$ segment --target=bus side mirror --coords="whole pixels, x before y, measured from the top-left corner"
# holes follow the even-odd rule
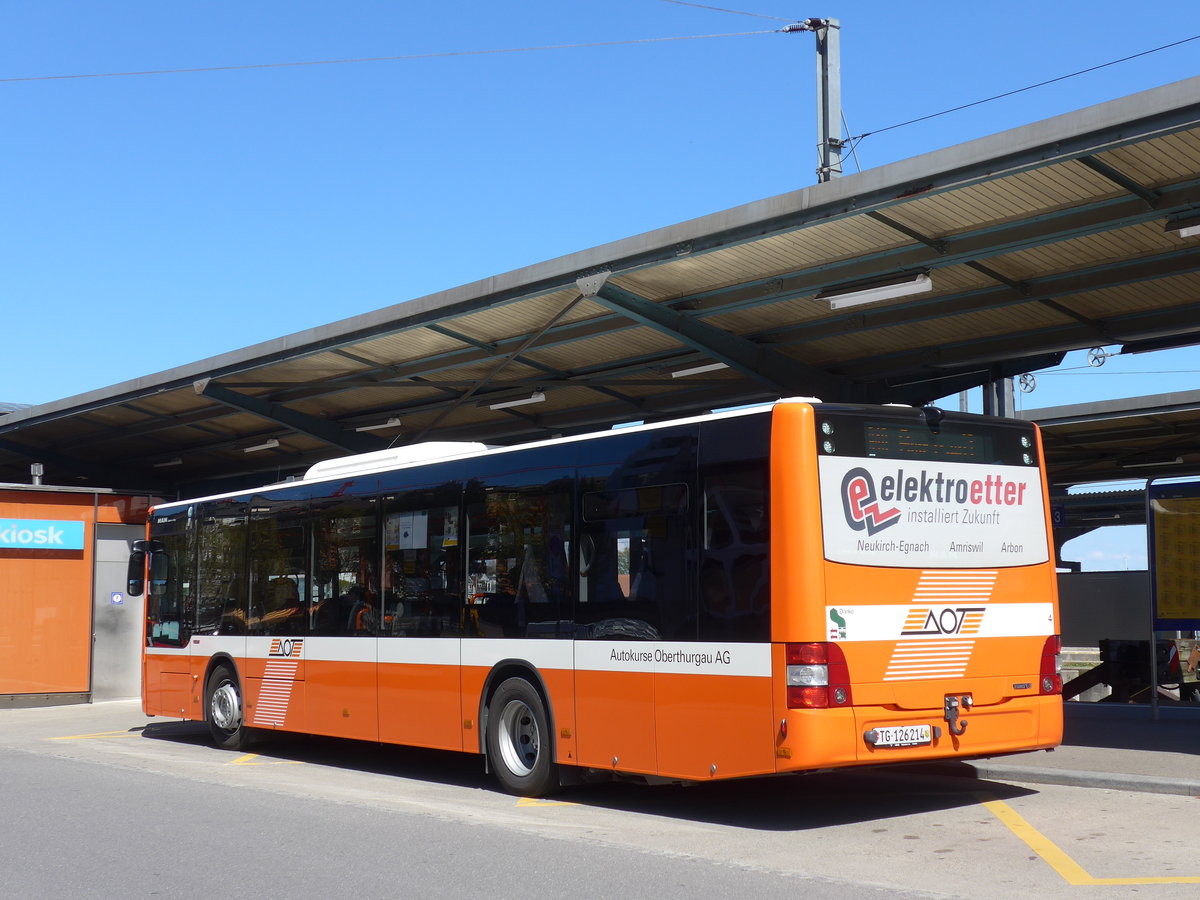
[[[146,559],[145,540],[134,541],[128,564],[126,593],[131,596],[141,596],[144,590],[145,582],[145,569]]]

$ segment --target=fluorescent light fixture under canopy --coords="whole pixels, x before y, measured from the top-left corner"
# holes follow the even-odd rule
[[[369,425],[360,426],[355,428],[355,432],[367,432],[392,428],[401,426],[401,418],[397,416],[393,416],[388,418],[386,422]]]
[[[1165,231],[1175,233],[1181,238],[1200,236],[1200,212],[1168,219],[1165,226]]]
[[[700,374],[722,370],[728,368],[727,364],[719,362],[700,365],[671,372],[671,378],[680,378]]]
[[[272,438],[261,443],[244,448],[243,447],[243,452],[248,453],[271,449],[279,447],[279,440]]]
[[[522,406],[531,404],[544,402],[546,398],[544,392],[540,391],[536,391],[528,397],[519,398],[512,400],[483,404],[493,410],[499,410]]]
[[[931,291],[933,287],[930,275],[926,272],[919,272],[883,279],[876,279],[826,288],[816,295],[816,299],[828,301],[833,310],[908,296]]]

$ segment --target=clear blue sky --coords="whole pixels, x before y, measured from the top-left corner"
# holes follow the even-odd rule
[[[0,369],[0,401],[40,403],[79,394],[679,221],[809,185],[815,169],[813,35],[758,35],[520,53],[185,74],[0,82],[4,127],[0,164],[5,174],[2,279],[5,364]],[[654,0],[429,4],[382,2],[138,0],[114,4],[41,0],[0,11],[0,78],[393,56],[770,30],[786,23]],[[866,132],[1200,34],[1200,10],[1192,3],[1038,2],[848,2],[798,6],[766,0],[713,0],[713,4],[784,19],[833,15],[843,24],[843,95],[851,133]],[[863,141],[858,163],[869,168],[1194,75],[1200,41]],[[1109,362],[1102,370],[1044,375],[1025,407],[1196,387],[1200,355],[1185,351]]]

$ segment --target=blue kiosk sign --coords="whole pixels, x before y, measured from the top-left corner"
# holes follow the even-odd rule
[[[74,521],[10,519],[0,519],[0,549],[51,550],[83,550],[85,545],[84,522]]]

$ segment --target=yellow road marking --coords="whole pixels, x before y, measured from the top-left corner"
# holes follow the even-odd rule
[[[543,807],[566,806],[574,806],[579,804],[565,801],[555,801],[543,800],[535,798],[527,798],[523,797],[518,799],[515,805],[519,808],[524,807]]]
[[[80,740],[97,739],[109,737],[122,737],[127,738],[140,736],[140,732],[120,731],[110,731],[97,733],[63,736],[51,738],[51,740],[59,741]]]
[[[260,755],[255,753],[247,753],[231,761],[228,765],[266,765],[289,764],[303,764],[302,762],[293,760],[265,759],[260,761]]]
[[[1077,886],[1172,884],[1200,884],[1200,876],[1178,876],[1115,878],[1098,878],[1091,875],[1055,844],[1039,832],[1007,804],[989,794],[983,793],[976,795],[980,802],[1064,879],[1069,884]]]

